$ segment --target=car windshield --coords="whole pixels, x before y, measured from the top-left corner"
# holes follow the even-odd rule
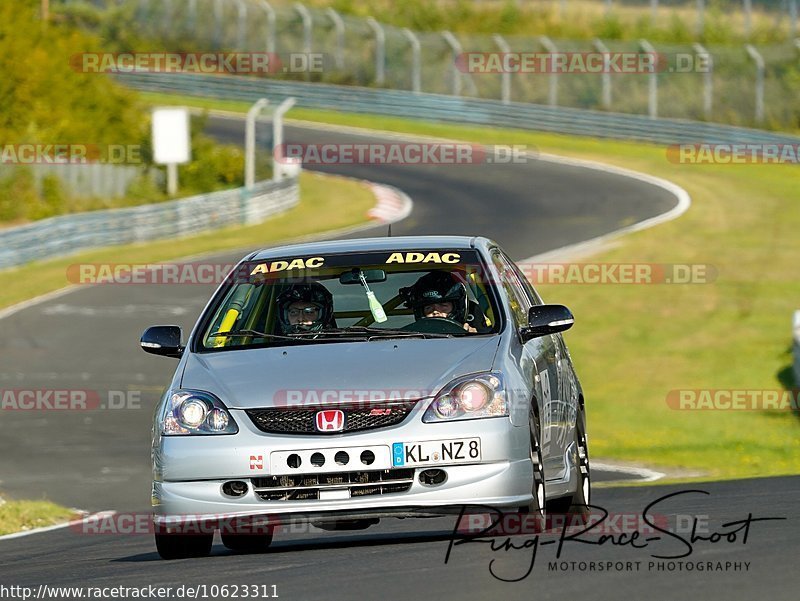
[[[374,340],[385,338],[444,338],[486,335],[497,332],[500,315],[495,293],[485,267],[475,251],[453,250],[429,251],[404,251],[295,256],[245,262],[236,269],[208,311],[198,351],[261,346],[301,345]]]

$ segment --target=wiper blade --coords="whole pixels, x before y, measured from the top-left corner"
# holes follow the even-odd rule
[[[219,331],[208,335],[208,338],[223,337],[251,337],[266,338],[282,340],[293,340],[302,339],[295,336],[290,336],[267,333],[248,329],[241,330],[236,330],[228,332]]]
[[[216,332],[210,335],[209,338],[230,336],[235,337],[250,337],[267,338],[281,340],[311,342],[320,342],[324,341],[322,337],[327,330],[303,332],[298,332],[287,335],[283,335],[267,333],[254,330],[244,329],[246,330],[236,330],[229,332]],[[362,337],[340,338],[336,337],[335,341],[363,341]]]
[[[334,328],[320,331],[320,333],[325,334],[329,333],[334,334],[351,334],[356,333],[368,335],[380,335],[396,337],[397,336],[433,338],[447,338],[455,336],[454,334],[438,333],[428,333],[394,328],[382,328],[366,326],[350,326],[342,328]]]

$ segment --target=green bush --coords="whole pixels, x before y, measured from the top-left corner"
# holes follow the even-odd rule
[[[70,3],[68,13],[55,12],[50,23],[44,24],[38,16],[38,0],[21,0],[17,2],[0,2],[0,110],[0,144],[40,144],[139,145],[145,172],[130,185],[125,198],[94,198],[68,195],[56,176],[46,175],[37,186],[30,168],[15,165],[8,171],[0,172],[0,223],[40,219],[64,213],[162,201],[168,198],[145,173],[153,168],[149,110],[132,90],[119,86],[105,74],[82,72],[82,54],[118,50],[126,45],[142,50],[153,46],[154,42],[143,43],[130,25],[137,3],[110,8],[115,18],[89,4]],[[243,185],[244,153],[236,146],[219,145],[198,133],[205,124],[200,120],[193,123],[192,162],[180,168],[181,196]],[[266,177],[263,159],[256,170],[259,177]],[[86,33],[80,28],[92,28],[99,32],[99,37]]]
[[[26,217],[26,208],[35,204],[39,199],[36,189],[34,176],[29,168],[14,169],[11,173],[0,178],[0,222],[15,221]]]

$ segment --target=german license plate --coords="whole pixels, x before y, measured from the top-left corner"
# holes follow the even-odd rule
[[[467,463],[480,461],[481,457],[480,438],[470,438],[468,439],[458,439],[416,442],[395,442],[392,446],[392,461],[393,467],[462,463]]]

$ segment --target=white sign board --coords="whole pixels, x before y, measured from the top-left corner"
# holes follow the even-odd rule
[[[189,114],[185,108],[155,108],[152,115],[152,137],[155,164],[181,164],[191,161],[189,122]]]

